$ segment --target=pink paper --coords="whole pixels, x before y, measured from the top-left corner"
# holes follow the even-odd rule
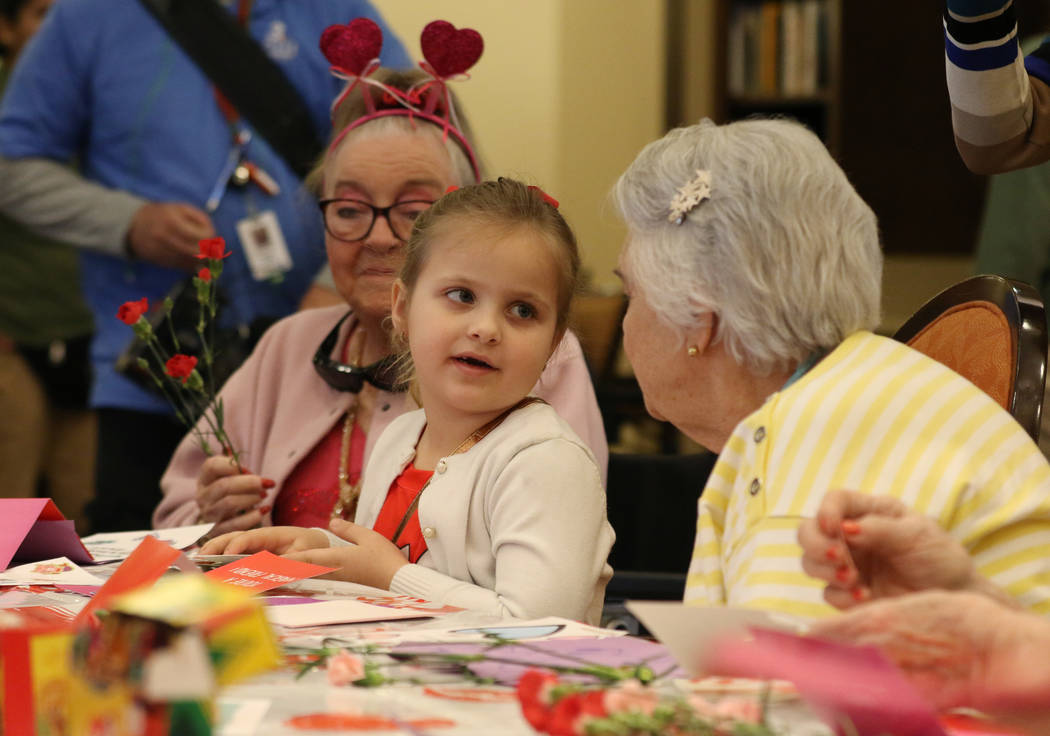
[[[853,647],[811,637],[804,637],[784,632],[752,628],[752,639],[732,638],[715,645],[706,667],[711,673],[766,679],[784,679],[794,683],[803,697],[834,726],[850,721],[857,736],[881,736],[890,732],[896,736],[947,736],[939,724],[935,712],[908,683],[900,672],[874,647]]]
[[[64,556],[75,562],[93,562],[91,556],[83,546],[73,527],[73,522],[66,519],[52,501],[46,498],[18,498],[14,499],[0,499],[0,571],[7,569],[16,557],[22,562],[30,562]]]

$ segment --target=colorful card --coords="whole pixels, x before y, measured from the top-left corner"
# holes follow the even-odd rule
[[[34,562],[10,568],[0,574],[0,586],[33,584],[76,585],[101,585],[104,580],[87,572],[65,557],[59,557],[52,559]]]
[[[74,528],[74,522],[66,519],[53,502],[46,498],[0,498],[0,570],[4,570],[16,559],[22,562],[32,562],[60,557],[64,557],[78,563],[89,563],[94,560],[82,543]]]
[[[338,569],[291,560],[278,556],[266,551],[262,551],[207,572],[206,576],[215,580],[247,589],[253,592],[261,592],[304,579],[332,572]]]

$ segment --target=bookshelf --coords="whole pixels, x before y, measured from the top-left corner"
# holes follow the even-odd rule
[[[710,112],[720,123],[756,115],[786,115],[807,125],[822,138],[863,198],[873,207],[879,219],[884,247],[888,254],[926,254],[969,255],[973,250],[983,202],[985,179],[967,171],[955,150],[944,73],[941,3],[875,3],[852,0],[714,0],[711,41],[713,85]],[[709,0],[671,0],[672,24],[676,13],[697,12],[692,3]],[[689,39],[684,38],[681,49],[688,53]]]
[[[738,0],[721,2],[716,16],[722,42],[717,87],[722,104],[718,114],[724,119],[739,119],[755,115],[784,114],[800,120],[820,135],[832,151],[836,151],[839,141],[839,92],[841,0]]]

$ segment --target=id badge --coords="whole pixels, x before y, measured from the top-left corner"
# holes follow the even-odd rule
[[[290,270],[292,266],[292,260],[275,213],[269,210],[240,220],[236,225],[236,230],[253,277],[257,280],[266,280]]]

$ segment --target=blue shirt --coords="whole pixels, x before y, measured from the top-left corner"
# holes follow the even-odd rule
[[[156,202],[185,202],[203,208],[232,150],[230,129],[216,103],[210,81],[137,0],[63,0],[54,5],[37,35],[24,51],[8,85],[0,116],[0,154],[10,158],[42,157],[64,161],[76,156],[85,178]],[[225,261],[221,284],[229,298],[227,319],[245,324],[260,316],[280,317],[293,311],[324,261],[323,227],[314,197],[303,189],[297,177],[261,136],[253,134],[245,155],[277,180],[281,194],[270,197],[255,186],[227,190],[211,219],[233,255]],[[364,0],[254,0],[248,30],[278,64],[309,107],[320,140],[326,140],[330,131],[329,106],[344,84],[331,76],[317,43],[325,27],[368,15],[384,29],[383,65],[410,67],[410,58],[371,5]],[[132,331],[114,317],[121,303],[147,296],[153,304],[187,273],[84,250],[81,255],[84,294],[94,313],[97,333],[91,352],[96,376],[91,398],[94,406],[171,413],[167,403],[116,373],[113,363],[132,337]],[[267,210],[275,211],[294,264],[279,283],[254,280],[239,244],[235,224],[247,215]]]

